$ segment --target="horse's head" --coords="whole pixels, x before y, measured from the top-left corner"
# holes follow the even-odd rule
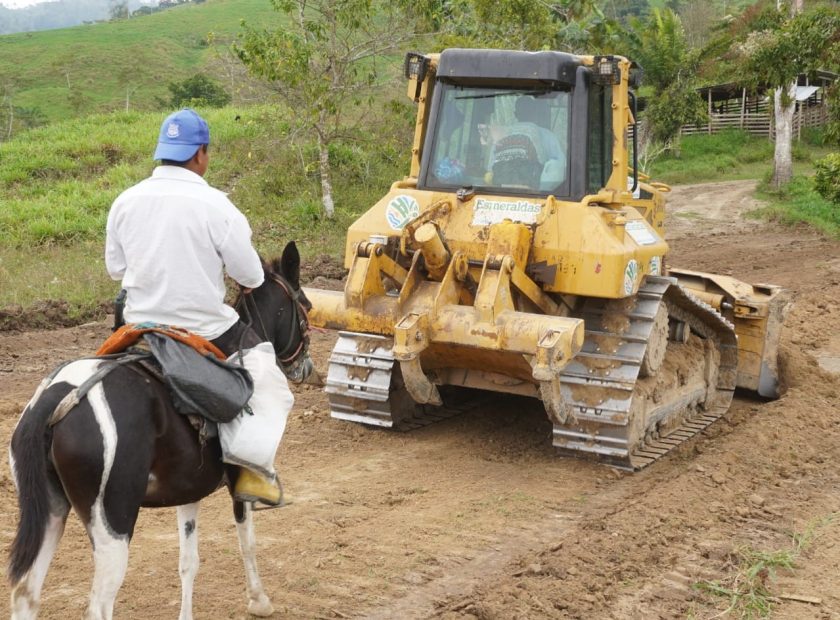
[[[304,381],[315,368],[309,354],[309,329],[308,312],[311,308],[311,304],[300,287],[300,258],[295,242],[289,242],[280,258],[264,264],[265,282],[237,303],[243,317],[259,335],[272,343],[280,367],[289,380],[296,383]]]

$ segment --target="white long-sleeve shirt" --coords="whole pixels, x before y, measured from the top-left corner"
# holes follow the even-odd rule
[[[123,192],[112,205],[107,222],[105,255],[107,272],[128,291],[124,316],[127,323],[151,322],[180,326],[208,339],[219,336],[239,320],[236,311],[225,303],[224,271],[243,287],[254,288],[263,283],[264,273],[259,257],[251,244],[251,230],[246,218],[228,199],[224,193],[209,186],[201,176],[178,166],[158,166],[149,178]]]

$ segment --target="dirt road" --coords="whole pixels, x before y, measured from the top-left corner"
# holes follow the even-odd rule
[[[782,364],[787,394],[773,403],[738,395],[729,415],[686,446],[639,474],[625,475],[605,467],[555,456],[550,444],[550,426],[539,403],[510,397],[494,398],[466,414],[406,435],[375,431],[330,420],[325,395],[317,388],[301,388],[277,462],[293,504],[257,515],[260,569],[280,618],[712,618],[726,609],[731,600],[694,587],[700,581],[730,587],[741,576],[737,558],[749,548],[761,552],[789,551],[795,568],[766,576],[775,618],[840,620],[840,449],[840,377],[826,370],[839,359],[840,244],[809,231],[744,220],[743,213],[753,207],[751,182],[737,182],[678,188],[670,195],[671,265],[730,274],[748,281],[780,283],[796,294],[783,339]],[[142,511],[132,546],[128,575],[117,601],[117,618],[176,618],[179,601],[178,549],[174,509]],[[41,377],[57,362],[90,352],[108,330],[102,323],[61,330],[0,335],[0,443],[7,446],[17,415]],[[219,492],[203,504],[199,525],[202,566],[195,585],[196,618],[244,618],[244,581],[228,497]],[[86,535],[72,515],[45,586],[42,618],[79,617],[86,601],[92,564]],[[13,535],[16,502],[5,458],[0,465],[0,545],[5,548]],[[334,338],[323,334],[314,339],[315,358],[323,369]],[[7,586],[0,593],[0,613],[6,615]]]

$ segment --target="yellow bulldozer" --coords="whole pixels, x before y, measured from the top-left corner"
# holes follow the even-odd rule
[[[458,386],[540,398],[553,425],[553,444],[563,453],[593,456],[619,468],[643,468],[726,413],[737,386],[773,399],[779,392],[777,353],[786,297],[777,286],[745,284],[729,277],[670,268],[664,230],[666,185],[648,180],[638,169],[635,88],[639,72],[634,64],[621,56],[580,56],[557,52],[448,49],[439,54],[407,54],[405,66],[409,97],[418,104],[410,172],[348,229],[345,258],[348,275],[344,292],[307,289],[313,325],[341,331],[330,360],[326,385],[333,418],[396,429],[411,429],[439,419],[448,413],[440,392]]]

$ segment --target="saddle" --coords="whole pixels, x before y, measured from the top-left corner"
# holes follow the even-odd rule
[[[232,421],[247,405],[253,393],[253,380],[243,365],[227,362],[223,352],[204,338],[181,328],[151,323],[126,324],[113,333],[97,351],[97,356],[110,356],[125,352],[134,352],[139,348],[147,350],[159,369],[159,374],[172,393],[173,405],[182,414],[198,414],[214,422],[223,423]],[[142,365],[148,368],[148,361]]]
[[[204,338],[178,327],[148,323],[123,326],[112,334],[96,352],[95,358],[107,360],[96,372],[65,396],[56,409],[50,421],[51,426],[63,418],[72,407],[76,406],[92,387],[103,380],[109,373],[120,366],[139,368],[168,387],[176,410],[186,416],[197,416],[219,424],[229,422],[246,409],[253,392],[253,381],[247,370],[242,365],[227,362],[224,353]],[[46,385],[62,369],[63,364],[45,379]]]
[[[226,360],[224,353],[209,341],[202,337],[187,330],[174,326],[151,323],[121,325],[100,347],[95,356],[101,356],[123,352],[135,345],[147,333],[158,333],[188,345],[201,355],[213,354],[220,360]]]

